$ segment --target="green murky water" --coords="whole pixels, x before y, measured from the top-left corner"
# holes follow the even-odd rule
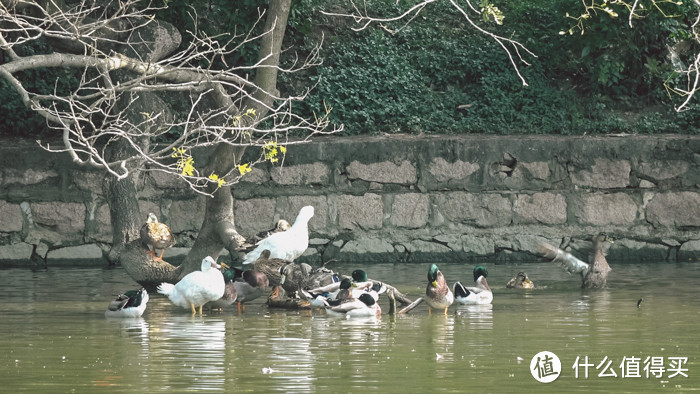
[[[606,290],[580,291],[578,282],[554,264],[487,265],[495,299],[492,306],[452,306],[448,316],[428,314],[425,303],[404,316],[383,315],[380,320],[345,320],[318,313],[271,310],[260,300],[250,303],[242,315],[233,310],[192,318],[188,312],[173,306],[161,296],[153,293],[143,318],[134,320],[105,319],[103,312],[114,295],[136,286],[122,269],[57,268],[39,272],[17,269],[1,270],[0,385],[8,392],[176,392],[216,390],[230,392],[580,392],[603,391],[630,392],[689,391],[700,390],[700,299],[697,295],[700,264],[674,264],[614,265]],[[372,278],[391,283],[413,298],[423,295],[428,264],[395,265],[381,264],[369,266],[333,267],[343,273],[364,267]],[[561,375],[550,384],[539,383],[530,373],[530,361],[539,351],[551,351],[561,359]],[[504,289],[507,280],[521,270],[526,271],[537,285],[535,290]],[[441,265],[449,283],[470,280],[472,266]],[[587,355],[589,365],[586,379],[582,365]],[[580,360],[576,379],[574,365],[578,356]],[[380,301],[385,312],[389,307],[386,299]],[[613,371],[618,377],[600,377]],[[645,299],[637,309],[637,299]]]

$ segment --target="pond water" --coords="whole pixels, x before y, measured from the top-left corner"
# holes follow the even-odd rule
[[[22,269],[0,270],[2,321],[0,328],[0,385],[11,392],[177,392],[213,390],[231,392],[530,392],[608,391],[635,392],[688,391],[700,389],[699,296],[700,264],[667,263],[614,265],[606,289],[582,291],[579,281],[552,263],[486,265],[494,295],[493,306],[451,306],[448,316],[428,312],[425,302],[406,315],[392,316],[383,313],[381,319],[346,320],[316,312],[269,309],[262,298],[248,304],[243,314],[232,310],[192,317],[186,310],[175,307],[161,295],[153,294],[142,319],[106,319],[103,312],[114,295],[137,286],[121,268],[55,268],[34,272]],[[345,274],[362,267],[374,279],[387,281],[414,299],[424,294],[428,264],[376,264],[364,266],[332,267]],[[561,361],[561,374],[553,383],[538,383],[530,372],[530,361],[539,351],[552,351]],[[470,283],[472,266],[445,264],[440,266],[450,284],[457,280]],[[520,270],[527,272],[538,288],[530,290],[505,289],[505,282]],[[389,310],[386,298],[379,300],[384,311]],[[587,379],[585,375],[585,356],[589,363]]]

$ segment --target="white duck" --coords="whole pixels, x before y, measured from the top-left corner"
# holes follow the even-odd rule
[[[114,301],[110,302],[108,308],[105,312],[105,317],[134,318],[141,317],[145,310],[149,297],[147,291],[143,288],[136,290],[130,290],[118,296]]]
[[[301,255],[308,247],[309,240],[308,231],[308,222],[314,215],[314,210],[313,206],[305,206],[300,211],[293,225],[288,230],[275,233],[257,243],[257,247],[245,256],[243,264],[247,264],[254,263],[265,249],[270,250],[270,259],[282,259],[292,261]]]
[[[453,286],[456,301],[462,304],[491,304],[493,298],[493,294],[486,280],[488,273],[486,269],[482,266],[475,266],[473,273],[476,287],[464,287],[460,282],[456,282]]]
[[[176,305],[185,308],[191,308],[192,314],[196,313],[196,307],[199,307],[199,313],[201,316],[203,305],[211,301],[215,301],[219,299],[224,295],[225,289],[225,282],[219,266],[212,257],[208,256],[203,259],[201,267],[201,271],[195,271],[190,273],[184,277],[175,285],[166,282],[162,283],[158,286],[158,292],[167,296]]]

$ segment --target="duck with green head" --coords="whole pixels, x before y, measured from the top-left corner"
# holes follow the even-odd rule
[[[433,312],[430,308],[443,309],[446,316],[447,314],[449,306],[454,302],[454,296],[447,283],[444,276],[436,264],[432,264],[428,272],[428,283],[425,294],[425,300],[429,306],[429,313]]]
[[[453,285],[456,301],[462,304],[490,304],[493,299],[493,294],[486,280],[486,276],[488,276],[488,272],[484,266],[476,266],[473,271],[473,275],[475,283],[475,287],[465,287],[458,281]]]
[[[129,290],[124,293],[119,295],[114,301],[110,302],[108,308],[105,312],[105,317],[134,318],[141,317],[145,310],[149,297],[147,291],[143,288],[136,290]]]

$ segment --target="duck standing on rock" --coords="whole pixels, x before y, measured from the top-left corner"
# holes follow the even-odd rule
[[[288,230],[275,233],[257,243],[257,247],[246,255],[242,264],[247,264],[254,263],[265,249],[270,250],[270,258],[274,258],[292,261],[299,257],[308,247],[309,242],[308,227],[308,222],[314,215],[314,210],[313,206],[305,206],[300,211],[293,225]]]
[[[155,214],[149,213],[146,223],[140,228],[140,240],[147,246],[154,249],[147,252],[157,260],[162,260],[162,257],[166,248],[173,246],[175,242],[173,235],[169,227],[165,224],[159,222]],[[161,249],[161,252],[159,256],[156,255],[156,249]]]
[[[203,259],[201,266],[201,271],[194,271],[188,274],[184,277],[175,285],[164,282],[159,285],[157,289],[159,293],[166,295],[171,301],[175,305],[191,309],[193,316],[196,312],[197,307],[201,316],[203,305],[208,302],[218,300],[225,294],[225,284],[223,275],[220,270],[220,267],[212,257],[208,256]]]
[[[456,301],[462,304],[478,304],[482,305],[491,303],[493,299],[493,294],[486,280],[488,272],[484,266],[476,266],[473,271],[475,286],[473,287],[466,287],[461,284],[461,282],[456,282],[453,287]]]
[[[108,308],[105,312],[105,317],[134,318],[141,317],[145,310],[147,303],[149,300],[148,292],[143,288],[136,290],[130,290],[118,296],[114,301],[110,302]]]
[[[607,252],[613,240],[604,233],[601,233],[596,236],[590,242],[586,241],[583,248],[588,251],[588,263],[585,263],[569,253],[542,241],[538,242],[539,252],[543,257],[553,262],[559,263],[570,273],[580,273],[582,281],[582,288],[601,288],[606,285],[607,277],[611,270],[606,259]]]
[[[447,315],[449,306],[454,302],[454,296],[447,283],[442,273],[436,264],[432,264],[428,272],[428,284],[426,288],[426,295],[425,300],[429,306],[429,313],[431,313],[431,308],[444,309],[444,314]]]

